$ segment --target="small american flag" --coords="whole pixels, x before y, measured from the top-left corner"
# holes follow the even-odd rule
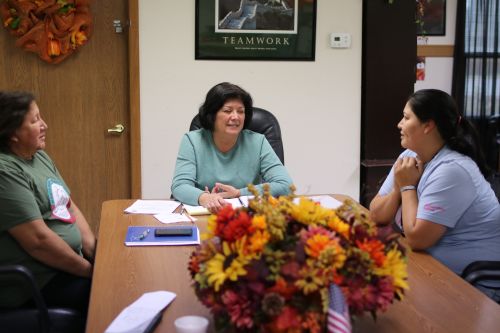
[[[342,292],[340,288],[335,284],[331,284],[329,288],[329,305],[327,317],[327,329],[328,333],[351,333],[352,330],[351,325],[348,307],[346,303]]]

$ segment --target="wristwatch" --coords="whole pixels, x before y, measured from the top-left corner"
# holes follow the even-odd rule
[[[400,191],[401,193],[405,191],[414,190],[416,190],[416,186],[412,185],[406,185],[408,186],[404,186],[400,187]]]

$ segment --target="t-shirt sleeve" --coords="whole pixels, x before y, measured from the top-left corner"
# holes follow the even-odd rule
[[[388,175],[379,190],[378,195],[384,196],[385,195],[389,194],[392,190],[394,186],[394,165],[393,165]],[[406,150],[398,156],[398,159],[405,157],[415,157],[416,155],[415,153],[409,150]]]
[[[390,171],[384,182],[379,190],[378,195],[384,196],[385,195],[389,194],[392,190],[394,186],[394,166],[393,166]]]
[[[171,188],[172,194],[177,201],[191,205],[198,205],[198,198],[203,191],[196,187],[196,179],[197,173],[195,148],[192,142],[187,135],[184,135],[181,142],[176,162],[173,180]]]
[[[19,224],[43,218],[32,190],[29,181],[22,173],[15,171],[0,171],[0,231],[5,231]]]
[[[454,163],[443,165],[434,171],[425,184],[423,188],[419,188],[420,192],[418,208],[417,214],[417,218],[427,220],[451,228],[455,227],[456,223],[473,201],[476,195],[474,186],[469,174],[460,166]]]

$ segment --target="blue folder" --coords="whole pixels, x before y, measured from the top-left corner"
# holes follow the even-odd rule
[[[129,226],[127,232],[125,243],[126,246],[151,246],[174,245],[196,245],[200,244],[200,237],[198,228],[194,225],[190,226],[176,226],[176,228],[183,228],[192,229],[191,235],[187,236],[167,236],[155,237],[155,229],[162,228],[154,226]]]

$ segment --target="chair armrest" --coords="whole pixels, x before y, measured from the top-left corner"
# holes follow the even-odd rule
[[[476,261],[468,265],[464,270],[461,276],[467,281],[472,284],[482,280],[496,280],[500,281],[500,261]]]
[[[37,285],[33,275],[30,270],[25,267],[21,265],[4,265],[0,267],[0,276],[11,276],[17,278],[17,280],[22,281],[31,292],[32,297],[38,311],[39,317],[40,332],[49,332],[50,324],[48,309]]]

